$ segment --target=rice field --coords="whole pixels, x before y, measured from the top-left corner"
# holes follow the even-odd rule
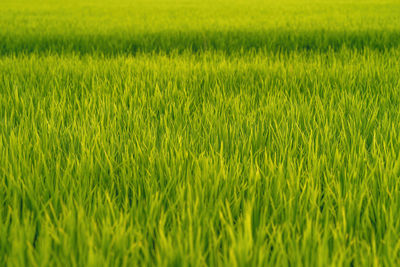
[[[0,266],[400,266],[400,2],[396,0],[361,0],[345,1],[323,0],[212,0],[96,0],[41,0],[1,0],[0,5]]]

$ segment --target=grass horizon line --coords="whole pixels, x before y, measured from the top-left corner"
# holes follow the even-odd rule
[[[316,52],[339,51],[344,48],[355,50],[361,50],[368,49],[380,52],[398,48],[400,44],[400,31],[385,31],[371,30],[359,31],[307,30],[296,31],[275,29],[277,30],[270,30],[255,31],[241,30],[195,31],[164,31],[149,33],[125,33],[125,32],[89,34],[79,32],[67,35],[60,33],[44,34],[40,35],[33,33],[22,35],[6,33],[0,33],[0,56],[26,54],[74,54],[135,55],[139,53],[176,53],[189,52],[193,53],[210,51],[217,52],[221,51],[227,54],[234,54],[242,52],[263,51],[277,53],[304,52],[309,51]]]

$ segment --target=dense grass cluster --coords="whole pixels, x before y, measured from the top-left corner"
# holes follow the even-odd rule
[[[400,1],[342,1],[325,0],[241,1],[154,0],[148,1],[47,1],[7,0],[0,2],[0,266],[290,266],[397,266],[400,262]]]

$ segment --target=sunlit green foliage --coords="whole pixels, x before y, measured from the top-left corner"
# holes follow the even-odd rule
[[[399,266],[400,259],[400,1],[335,1],[331,0],[239,1],[156,0],[146,1],[47,1],[7,0],[0,2],[0,266],[361,266]]]

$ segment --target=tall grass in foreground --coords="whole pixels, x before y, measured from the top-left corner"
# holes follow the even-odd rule
[[[45,1],[29,3],[25,0],[5,0],[0,3],[0,266],[362,266],[398,266],[400,262],[400,42],[400,4],[396,1],[258,1],[174,1],[170,0],[132,1]]]
[[[266,54],[227,57],[217,53],[169,56],[143,54],[136,57],[119,57],[110,59],[51,56],[3,57],[0,61],[0,174],[1,178],[0,264],[19,265],[161,265],[285,265],[289,264],[320,265],[395,265],[399,263],[400,169],[400,83],[399,51],[395,50],[384,54],[367,50],[362,53],[344,50],[339,53],[295,53],[285,56]]]

